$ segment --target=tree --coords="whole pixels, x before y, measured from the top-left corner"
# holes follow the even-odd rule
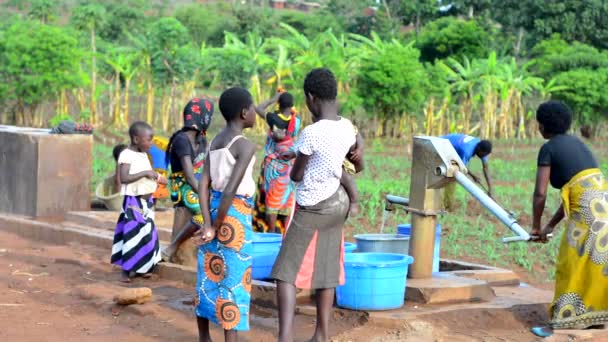
[[[129,32],[131,34],[137,34],[145,30],[146,18],[144,14],[144,2],[140,0],[126,0],[119,2],[110,2],[105,7],[107,18],[112,18],[112,20],[105,21],[103,25],[99,27],[99,36],[103,39],[107,41],[123,43],[127,41],[125,38],[126,37],[125,32]]]
[[[483,16],[487,14],[495,5],[495,1],[489,0],[456,0],[452,1],[452,5],[456,7],[459,13],[466,14],[470,20],[476,16]]]
[[[58,95],[61,91],[78,87],[82,84],[83,78],[79,71],[79,64],[83,53],[78,46],[78,42],[69,32],[62,28],[45,25],[34,21],[22,21],[14,24],[10,27],[0,37],[0,82],[6,85],[6,95],[8,99],[15,101],[14,113],[18,124],[32,125],[42,123],[42,118],[35,115],[40,104]]]
[[[415,27],[416,33],[419,33],[421,27],[429,21],[437,18],[439,10],[439,2],[436,0],[401,0],[398,13],[404,24],[413,24]]]
[[[97,106],[96,102],[97,90],[97,47],[96,40],[97,30],[104,22],[106,18],[106,12],[103,6],[95,4],[86,4],[76,7],[73,12],[71,19],[74,25],[79,29],[88,31],[90,36],[91,56],[91,97],[90,102],[91,116],[91,120],[95,125],[99,120],[97,114]]]
[[[138,54],[134,50],[122,47],[118,47],[110,50],[104,57],[104,61],[111,66],[115,73],[115,101],[116,101],[112,124],[127,128],[129,121],[129,96],[130,84],[132,79],[140,68],[141,64]],[[124,100],[122,109],[120,105],[120,98],[121,80],[124,80]]]
[[[567,71],[580,68],[595,70],[601,68],[608,67],[608,53],[604,51],[599,51],[593,47],[588,45],[576,42],[569,44],[558,35],[554,35],[549,39],[541,42],[534,47],[531,54],[534,62],[533,69],[536,74],[547,79],[552,77],[561,72]]]
[[[596,70],[582,69],[576,69],[564,72],[556,76],[555,82],[566,89],[556,92],[554,98],[560,99],[567,103],[575,112],[577,122],[582,126],[594,126],[608,115],[608,95],[603,86],[608,83],[608,68],[604,67]],[[592,134],[595,134],[594,129]]]
[[[196,78],[195,72],[197,68],[199,57],[198,50],[190,43],[189,34],[186,28],[176,19],[171,17],[159,19],[150,26],[148,32],[151,56],[151,65],[154,77],[160,84],[166,85],[170,85],[170,94],[163,93],[161,115],[163,129],[168,130],[170,122],[169,118],[171,114],[176,112],[176,94],[178,82],[185,82]]]
[[[426,88],[427,76],[424,66],[419,62],[420,52],[410,45],[405,46],[396,40],[380,45],[378,50],[368,54],[362,62],[358,86],[363,99],[364,106],[384,121],[383,135],[387,133],[387,123],[391,120],[398,120],[406,113],[413,114],[419,111],[425,97],[424,90]]]
[[[186,27],[192,38],[192,42],[198,46],[205,44],[212,46],[221,46],[224,41],[224,31],[234,32],[238,25],[237,18],[231,14],[231,6],[222,2],[214,4],[192,4],[178,7],[175,11],[174,15],[176,19],[180,21],[184,27]],[[213,17],[213,20],[208,19]]]
[[[421,60],[427,62],[432,62],[438,59],[444,59],[448,57],[453,57],[457,59],[461,59],[465,56],[470,58],[481,57],[487,55],[491,41],[490,35],[474,20],[464,20],[451,17],[445,17],[431,22],[424,27],[416,39],[416,46],[421,50]]]
[[[33,0],[30,5],[30,9],[28,15],[31,18],[39,21],[44,24],[48,23],[53,19],[56,12],[56,8],[57,4],[55,0]]]
[[[569,42],[578,41],[603,49],[608,48],[608,3],[603,0],[589,0],[585,1],[571,0],[563,0],[547,2],[542,0],[507,0],[496,2],[492,17],[512,32],[520,28],[522,33],[527,31],[528,45],[532,46],[542,40],[550,37],[554,34],[559,34],[565,40]]]

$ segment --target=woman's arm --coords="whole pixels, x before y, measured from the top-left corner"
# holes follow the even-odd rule
[[[159,175],[155,172],[151,170],[145,171],[140,172],[135,174],[129,174],[130,164],[126,164],[122,163],[124,164],[120,164],[120,180],[122,184],[129,184],[139,180],[140,179],[146,177],[153,180],[157,180]]]
[[[222,194],[221,200],[213,226],[215,230],[219,229],[225,218],[234,198],[248,166],[255,152],[255,145],[246,139],[240,139],[229,149],[235,156],[236,162],[229,180]]]
[[[194,175],[193,165],[192,164],[191,157],[190,155],[186,155],[181,157],[180,161],[185,178],[189,185],[191,186],[192,190],[198,193],[199,187],[199,183]]]
[[[199,204],[204,221],[206,225],[211,225],[211,219],[209,202],[210,198],[210,186],[211,182],[210,175],[210,168],[209,159],[205,164],[201,180],[199,183],[198,191],[199,197]]]
[[[493,198],[493,189],[490,176],[489,170],[489,166],[487,161],[482,160],[483,169],[484,177],[485,177],[488,188],[488,193],[489,197]]]
[[[303,180],[304,174],[305,169],[311,156],[298,152],[293,166],[290,175],[291,180],[295,182],[299,182]]]
[[[215,231],[212,227],[209,202],[210,200],[210,168],[209,161],[207,161],[204,166],[202,177],[197,190],[199,195],[199,206],[201,210],[201,214],[203,217],[204,226],[202,227],[193,234],[192,238],[195,244],[200,245],[207,243],[215,237]]]
[[[532,235],[540,235],[541,223],[542,215],[545,208],[546,198],[550,175],[551,170],[550,166],[539,166],[537,170],[536,182],[535,187],[533,198],[533,206]]]
[[[281,94],[280,92],[277,92],[273,97],[267,100],[262,102],[257,106],[255,108],[256,113],[263,119],[265,120],[266,118],[266,111],[267,107],[271,105],[272,103],[276,103],[278,100]]]
[[[563,208],[563,204],[561,204],[554,214],[549,223],[545,226],[549,227],[552,232],[553,230],[558,223],[565,217],[565,213]]]

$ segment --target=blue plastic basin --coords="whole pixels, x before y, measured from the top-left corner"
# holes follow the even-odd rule
[[[279,250],[281,246],[283,238],[281,234],[275,233],[254,233],[252,241],[253,249],[253,254],[261,254],[267,252],[274,252]]]
[[[388,310],[402,307],[404,303],[408,266],[413,262],[413,258],[407,255],[386,253],[350,253],[345,255],[344,263],[346,283],[336,289],[337,303],[340,307],[356,310]]]
[[[442,229],[441,224],[436,224],[436,235],[434,248],[433,267],[433,272],[439,272],[440,254],[441,231]],[[402,224],[397,226],[397,230],[398,234],[410,236],[411,234],[411,224]]]
[[[348,242],[345,242],[344,245],[344,249],[345,253],[350,253],[354,252],[357,248],[357,244]]]
[[[278,255],[279,251],[278,249],[274,251],[268,251],[257,253],[252,254],[252,279],[259,280],[264,280],[269,278],[274,264]]]

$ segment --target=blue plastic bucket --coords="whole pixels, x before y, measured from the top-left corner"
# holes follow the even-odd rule
[[[441,229],[442,230],[441,224],[436,224],[436,235],[434,248],[433,267],[433,272],[439,272],[440,254]],[[411,232],[411,224],[402,224],[397,226],[397,230],[398,234],[406,235],[411,236],[410,230]]]
[[[267,252],[274,252],[279,250],[281,246],[283,238],[281,234],[275,233],[254,233],[252,241],[253,249],[253,254],[261,254]]]
[[[356,310],[387,310],[401,308],[404,303],[408,266],[413,262],[413,258],[407,255],[386,253],[350,253],[345,255],[345,260],[344,264],[346,283],[336,289],[337,303],[339,307]]]
[[[350,253],[354,252],[357,248],[357,244],[348,242],[345,242],[344,245],[344,249],[345,253]]]
[[[278,249],[274,251],[265,251],[257,253],[252,253],[252,279],[258,280],[262,280],[270,278],[271,271],[278,255],[279,251]]]

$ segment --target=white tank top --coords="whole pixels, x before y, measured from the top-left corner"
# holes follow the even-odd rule
[[[229,181],[236,163],[236,160],[229,150],[233,143],[239,139],[244,138],[242,135],[238,135],[231,140],[228,145],[222,148],[214,150],[210,150],[209,153],[211,185],[213,190],[223,192]],[[246,197],[253,197],[255,193],[256,185],[252,175],[253,169],[255,162],[255,156],[253,156],[237,189],[236,194]]]

